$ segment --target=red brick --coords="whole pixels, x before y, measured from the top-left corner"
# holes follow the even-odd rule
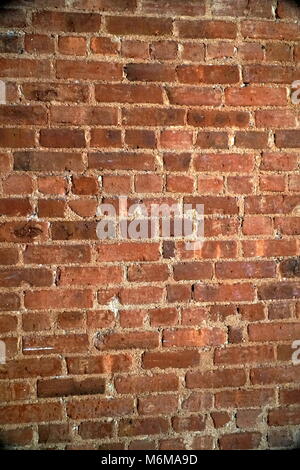
[[[63,218],[65,214],[66,206],[66,205],[65,201],[59,200],[40,200],[38,203],[38,213],[39,217],[44,218]]]
[[[0,137],[1,147],[15,148],[34,147],[35,145],[35,132],[29,129],[11,128],[2,128],[0,131]]]
[[[167,90],[168,98],[171,104],[179,105],[196,106],[209,105],[207,106],[213,105],[212,106],[221,104],[221,93],[219,90],[212,88],[207,88],[203,89],[195,87],[187,87],[168,87]]]
[[[28,246],[24,253],[24,260],[26,264],[52,264],[55,258],[56,263],[63,264],[76,263],[89,262],[91,258],[90,247],[83,245],[55,246],[57,245],[50,246],[46,245],[41,245],[37,246]]]
[[[47,233],[48,227],[46,223],[40,222],[38,223],[33,221],[29,222],[23,222],[5,222],[0,225],[0,242],[7,241],[15,243],[25,242],[27,243],[31,243],[35,240],[43,241],[47,240]]]
[[[232,258],[236,257],[237,249],[235,241],[211,241],[205,241],[202,246],[199,250],[194,250],[190,252],[184,249],[184,247],[179,247],[179,254],[181,259],[187,259],[192,258],[199,259],[203,258],[207,259],[216,258]]]
[[[215,364],[237,364],[256,363],[271,362],[275,360],[274,350],[273,346],[267,346],[263,345],[261,346],[234,346],[229,348],[216,350],[214,360]]]
[[[234,374],[230,373],[228,369],[224,369],[220,370],[214,370],[203,372],[194,371],[188,372],[186,378],[186,382],[187,388],[198,388],[209,389],[231,387],[239,387],[245,384],[246,380],[246,376],[243,369],[235,369]]]
[[[266,389],[254,390],[242,390],[235,391],[225,391],[219,392],[215,394],[215,406],[218,408],[223,408],[227,409],[232,408],[244,408],[256,406],[263,406],[267,405],[274,404],[275,400],[275,395],[273,390]]]
[[[191,65],[179,65],[176,70],[178,79],[180,83],[195,84],[203,83],[212,84],[226,84],[237,83],[239,80],[239,76],[237,67],[232,65],[201,65],[197,66]]]
[[[0,389],[0,401],[5,403],[14,401],[25,400],[29,400],[34,397],[30,385],[24,381],[18,382],[1,382]]]
[[[200,285],[195,286],[194,296],[195,300],[205,302],[212,302],[235,301],[249,301],[254,300],[254,289],[252,284],[248,283],[237,283],[235,284],[212,284],[204,286]]]
[[[288,40],[292,39],[299,38],[300,32],[298,25],[296,23],[292,24],[282,23],[277,22],[255,21],[250,20],[242,22],[241,31],[244,38],[265,39],[271,39]]]
[[[40,140],[41,146],[45,147],[54,148],[82,148],[86,146],[86,142],[84,133],[82,130],[60,129],[42,129],[40,133]]]
[[[205,14],[205,5],[203,1],[199,0],[186,0],[184,4],[182,4],[181,0],[172,0],[171,2],[168,0],[162,0],[158,6],[157,2],[154,0],[143,0],[142,8],[145,13],[156,14],[167,14],[173,16],[196,16]]]
[[[258,2],[255,0],[246,1],[248,0],[219,0],[213,4],[212,11],[214,15],[219,16],[241,17],[247,16],[254,17],[271,18],[273,17],[272,6],[267,3]]]
[[[299,130],[295,129],[296,130],[290,130],[276,131],[275,136],[275,142],[277,147],[286,148],[299,148],[300,146],[300,134]]]
[[[253,178],[245,176],[229,176],[227,179],[227,185],[228,189],[231,193],[238,194],[250,194],[254,192],[254,183]]]
[[[280,299],[289,299],[298,298],[300,291],[300,283],[293,283],[281,282],[279,283],[273,283],[261,285],[258,289],[258,298],[263,300]]]
[[[33,77],[37,79],[43,78],[48,79],[51,75],[51,71],[50,62],[47,60],[23,59],[11,59],[1,58],[0,63],[1,77],[18,78],[29,78]]]
[[[20,287],[24,285],[39,287],[46,286],[51,286],[53,282],[53,275],[51,271],[47,269],[24,269],[21,268],[13,270],[11,269],[1,270],[0,273],[0,287]]]
[[[242,409],[237,411],[236,420],[236,424],[238,428],[245,429],[250,428],[254,428],[257,426],[258,422],[261,418],[262,410],[260,409]]]
[[[0,265],[12,265],[17,264],[18,260],[19,260],[19,254],[17,249],[15,248],[7,248],[3,247],[5,248],[0,248]]]
[[[58,420],[62,418],[62,406],[60,403],[52,402],[42,402],[44,403],[28,404],[23,404],[4,406],[0,407],[0,420],[1,424],[10,424],[31,423],[35,423]]]
[[[37,30],[39,29],[51,31],[59,31],[80,33],[83,32],[96,32],[99,30],[101,23],[101,16],[97,14],[91,13],[86,14],[84,13],[74,13],[49,11],[39,12],[33,13],[33,27]]]
[[[204,149],[209,148],[227,149],[228,147],[228,134],[225,132],[218,132],[202,131],[198,131],[197,136],[196,146]]]
[[[174,130],[165,130],[160,133],[160,144],[161,148],[165,149],[182,150],[189,149],[193,147],[193,133],[188,131]]]
[[[112,333],[102,334],[103,333],[98,334],[95,344],[96,348],[100,350],[121,349],[152,349],[158,347],[158,340],[159,340],[157,332],[147,331],[143,331],[141,332]]]
[[[63,36],[58,38],[58,48],[60,53],[67,55],[79,56],[83,56],[86,55],[87,47],[86,43],[86,39],[82,37],[70,36]]]
[[[23,50],[23,41],[21,36],[15,35],[8,35],[2,34],[0,40],[0,51],[3,53],[21,54]]]
[[[195,347],[214,346],[226,343],[226,332],[219,328],[200,328],[199,330],[193,329],[164,330],[163,335],[163,346],[166,347]]]
[[[191,447],[194,450],[213,450],[213,438],[210,436],[198,436],[193,439]]]
[[[287,128],[296,126],[296,119],[295,115],[292,110],[282,109],[277,109],[276,112],[267,110],[259,110],[255,112],[255,121],[257,127],[268,128]]]
[[[117,176],[109,175],[104,175],[102,180],[103,186],[104,191],[110,194],[127,194],[131,192],[131,178],[130,176],[126,176],[116,175]]]
[[[57,290],[44,290],[36,291],[32,292],[28,291],[25,294],[25,304],[27,308],[35,309],[39,310],[43,308],[88,308],[92,306],[92,300],[91,291],[87,290]]]
[[[295,382],[299,382],[299,378],[300,368],[295,366],[290,367],[272,367],[274,368],[268,367],[256,369],[252,369],[250,373],[250,379],[252,384],[257,385],[284,384],[291,383],[293,386]]]
[[[177,154],[169,153],[165,153],[163,159],[165,168],[169,171],[174,171],[185,172],[189,169],[191,161],[191,154],[187,153]]]
[[[157,41],[150,44],[150,57],[156,60],[167,60],[176,59],[178,52],[178,44],[174,41],[160,40],[162,41]]]
[[[166,307],[168,308],[161,308],[153,309],[148,312],[149,313],[150,321],[151,326],[170,326],[174,325],[178,323],[178,313],[176,309]]]
[[[260,278],[271,278],[276,276],[276,267],[275,263],[271,261],[266,261],[248,262],[220,262],[216,263],[216,277],[222,279],[237,279]]]
[[[273,233],[273,228],[272,221],[270,217],[262,216],[248,216],[244,218],[242,229],[244,234],[247,235],[268,235]]]
[[[136,0],[79,0],[75,0],[74,7],[80,9],[80,10],[85,9],[100,11],[116,11],[120,12],[129,11],[134,11],[136,7]]]
[[[175,81],[175,70],[174,66],[170,65],[156,63],[150,64],[142,64],[132,63],[125,66],[125,72],[128,80],[131,81],[157,82],[171,82]]]
[[[167,35],[172,33],[172,23],[171,19],[167,18],[143,17],[121,16],[112,17],[108,16],[106,19],[106,27],[107,31],[111,34],[118,35],[135,35],[156,36]]]
[[[209,279],[212,277],[212,267],[211,263],[205,262],[206,263],[196,262],[191,262],[187,263],[180,263],[174,265],[174,279],[178,281],[179,280],[188,280]]]
[[[22,84],[22,90],[23,94],[27,100],[33,101],[46,102],[50,102],[54,101],[67,103],[68,102],[86,102],[88,98],[88,89],[87,85],[77,84],[67,83],[69,84],[62,84],[54,82],[48,82],[44,83],[36,82],[28,82]]]
[[[198,21],[181,20],[175,21],[175,26],[178,31],[178,36],[181,38],[191,38],[195,39],[202,38],[213,39],[220,38],[231,39],[235,39],[237,35],[237,27],[235,23],[226,21],[196,20]]]
[[[266,60],[269,61],[276,61],[287,62],[291,60],[292,60],[292,51],[290,45],[277,42],[279,43],[270,43],[266,45]]]
[[[86,199],[84,200],[74,200],[69,202],[69,206],[73,212],[81,216],[82,217],[92,217],[96,215],[97,208],[97,204],[98,205],[96,200]]]
[[[105,422],[102,421],[98,422],[88,421],[86,422],[82,422],[79,427],[79,435],[80,435],[82,439],[96,439],[111,438],[113,434],[113,423]]]
[[[169,429],[169,424],[167,419],[163,418],[146,418],[142,419],[136,419],[124,420],[120,421],[119,428],[119,436],[132,436],[145,435],[145,436],[158,434],[167,433]]]
[[[121,46],[121,55],[124,57],[134,58],[141,59],[149,59],[149,44],[146,42],[141,41],[137,40],[122,39]]]
[[[225,96],[226,104],[236,106],[270,106],[283,105],[287,104],[287,96],[286,89],[282,88],[276,88],[253,86],[246,86],[248,87],[236,88],[227,88],[225,91]]]
[[[251,83],[270,83],[283,84],[292,83],[297,77],[297,73],[295,77],[295,72],[293,68],[289,66],[271,65],[244,65],[244,82]]]
[[[186,42],[182,45],[182,50],[181,55],[182,53],[182,59],[185,60],[195,62],[203,61],[205,56],[205,45],[200,43]]]
[[[261,132],[252,131],[248,132],[236,132],[235,137],[235,146],[239,148],[250,148],[257,149],[264,148],[268,147],[268,134],[265,132]],[[264,127],[266,126],[261,126]]]
[[[105,387],[105,380],[101,378],[87,378],[83,379],[63,378],[55,378],[53,379],[48,379],[38,380],[37,385],[37,396],[42,398],[49,397],[57,397],[77,395],[91,395],[104,393]]]
[[[128,267],[128,280],[132,282],[149,282],[162,281],[167,280],[169,276],[169,272],[167,264],[160,264],[154,263],[152,264],[141,264],[133,265]]]
[[[187,119],[189,124],[195,127],[216,127],[221,128],[232,127],[243,128],[248,127],[249,123],[249,113],[242,111],[225,111],[205,110],[201,111],[201,110],[196,109],[188,111],[188,115]]]
[[[83,334],[75,334],[66,336],[62,335],[50,336],[27,336],[23,338],[23,353],[26,355],[44,355],[62,353],[74,353],[85,352],[88,348],[88,339],[87,335]]]
[[[190,415],[192,416],[182,417],[176,417],[172,418],[172,426],[175,432],[179,432],[177,433],[189,431],[190,432],[197,431],[203,431],[205,428],[206,423],[205,422],[205,418],[202,416],[196,416]]]
[[[115,386],[118,393],[127,394],[132,393],[145,394],[143,393],[149,394],[149,392],[156,392],[177,391],[179,386],[178,377],[174,374],[155,374],[150,376],[146,375],[133,376],[121,377],[115,379]]]
[[[97,247],[97,258],[98,262],[102,261],[116,261],[120,260],[125,261],[156,261],[160,258],[159,247],[158,243],[149,243],[149,244],[134,242],[121,242],[117,244],[99,244]]]
[[[174,395],[165,395],[159,394],[161,395],[155,396],[143,397],[138,400],[138,413],[141,415],[158,415],[163,414],[163,415],[176,413],[178,409],[178,396]]]
[[[245,432],[243,433],[227,434],[222,436],[219,440],[221,450],[243,450],[258,449],[261,439],[261,434],[257,432],[249,433]]]
[[[95,97],[98,102],[108,102],[131,103],[158,103],[162,104],[163,100],[162,89],[158,86],[154,85],[126,84],[114,84],[110,85],[100,84],[95,84]]]
[[[156,137],[154,131],[135,129],[127,129],[125,135],[125,143],[131,148],[139,149],[140,148],[149,148],[154,149],[156,145]]]
[[[268,420],[270,426],[278,426],[291,425],[295,425],[299,424],[300,420],[300,411],[299,407],[290,409],[285,407],[286,408],[282,408],[274,409],[269,411]]]
[[[31,177],[27,175],[17,175],[13,174],[9,176],[3,181],[3,191],[5,195],[16,194],[30,194],[33,190],[33,183]]]
[[[259,241],[250,240],[243,242],[243,252],[246,257],[267,256],[271,257],[278,256],[292,256],[297,254],[297,248],[296,244],[294,240],[289,241],[283,240],[257,240]]]
[[[153,155],[148,154],[144,153],[127,153],[123,152],[113,153],[105,153],[89,153],[89,168],[99,170],[142,170],[154,170],[156,165]]]
[[[163,185],[163,180],[162,176],[155,174],[146,174],[144,175],[136,175],[135,178],[135,191],[139,193],[158,193],[162,191]]]
[[[57,78],[71,78],[77,80],[118,80],[122,78],[122,64],[95,61],[83,62],[79,64],[74,60],[58,60],[56,64],[56,70]],[[1,66],[1,60],[0,63]]]
[[[117,39],[113,39],[106,37],[93,37],[90,44],[91,50],[94,54],[110,55],[114,55],[118,54],[119,48],[119,43]]]
[[[264,57],[264,52],[263,47],[261,44],[253,42],[254,43],[248,42],[242,43],[244,44],[239,45],[237,49],[238,57],[244,61],[263,61]]]
[[[91,132],[91,141],[90,143],[92,147],[113,148],[118,148],[122,147],[121,136],[121,132],[117,130],[109,129],[92,129]]]
[[[300,192],[300,175],[290,175],[289,178],[288,184],[290,192],[291,191]]]
[[[40,425],[39,424],[38,428],[39,443],[45,443],[45,444],[65,442],[71,442],[71,432],[69,424],[56,424],[50,423],[52,424]]]
[[[228,42],[217,42],[215,43],[207,44],[207,57],[209,60],[214,59],[222,59],[233,58],[235,55],[235,48],[233,44]]]
[[[203,194],[218,194],[223,192],[223,187],[224,183],[223,178],[217,177],[215,178],[207,176],[199,176],[198,179],[198,191],[202,193]],[[213,223],[213,220],[212,222],[209,223]]]
[[[297,323],[264,323],[266,324],[249,325],[249,337],[251,341],[285,341],[296,339],[298,332],[299,327],[298,327]]]
[[[167,191],[174,193],[193,193],[194,189],[194,178],[193,176],[179,175],[167,175],[166,186]]]
[[[182,351],[160,352],[145,352],[143,356],[143,367],[147,369],[160,368],[158,369],[175,368],[187,368],[198,365],[200,357],[198,351],[190,350],[180,350]]]
[[[53,37],[42,34],[25,34],[25,50],[30,53],[35,53],[50,54],[54,53],[55,49],[55,41]]]
[[[77,420],[80,419],[86,419],[117,416],[121,415],[125,415],[132,414],[133,410],[133,399],[129,398],[119,399],[102,399],[86,398],[80,400],[78,399],[74,399],[68,402],[67,407],[67,414],[69,418]]]
[[[123,278],[123,273],[121,267],[115,266],[110,266],[106,267],[104,266],[102,267],[87,267],[83,268],[79,267],[66,267],[61,269],[59,275],[59,280],[58,284],[64,286],[68,285],[72,286],[77,285],[85,285],[90,286],[97,285],[121,283]]]
[[[175,302],[181,302],[190,301],[191,297],[191,287],[190,285],[180,284],[173,284],[167,286],[167,298],[168,302],[172,303]]]
[[[214,425],[216,429],[220,428],[224,426],[228,423],[230,422],[231,418],[229,413],[225,412],[222,412],[218,411],[220,412],[215,412],[211,413],[211,415]]]
[[[11,445],[24,446],[32,443],[33,437],[33,429],[29,427],[25,427],[27,428],[22,428],[7,430],[2,430],[0,436],[1,440],[4,444],[5,445]]]
[[[99,356],[90,356],[92,355],[77,357],[68,357],[66,361],[67,365],[68,373],[76,375],[91,374],[109,374],[115,372],[127,372],[130,370],[132,362],[131,356],[128,354],[106,354]]]
[[[285,189],[285,177],[280,175],[268,175],[260,177],[260,187],[261,191],[267,191],[278,192],[282,191],[282,193]]]
[[[254,167],[254,156],[246,154],[245,155],[235,154],[217,154],[201,154],[195,155],[194,160],[194,166],[196,171],[207,172],[236,172],[234,171],[240,172],[247,173],[252,171]]]

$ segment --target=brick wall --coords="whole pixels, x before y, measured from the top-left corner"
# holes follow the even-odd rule
[[[0,265],[0,339],[6,344],[6,364],[0,365],[0,415],[1,439],[6,445],[24,448],[109,449],[220,449],[296,447],[299,442],[300,408],[300,365],[292,363],[293,341],[300,340],[299,257],[300,174],[299,169],[300,131],[298,127],[300,105],[291,101],[292,82],[299,79],[300,6],[289,0],[13,0],[0,10],[0,77],[6,88],[6,104],[0,105]],[[96,235],[97,207],[102,201],[115,203],[121,194],[133,202],[179,201],[205,204],[205,242],[198,250],[186,251],[183,240],[99,240]]]

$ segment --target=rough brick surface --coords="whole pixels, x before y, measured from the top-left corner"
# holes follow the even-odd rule
[[[300,158],[299,103],[292,100],[296,80],[300,80],[300,3],[290,0],[32,0],[7,2],[0,9],[0,80],[5,83],[6,97],[0,107],[0,340],[6,344],[6,364],[0,364],[0,440],[6,447],[30,449],[268,449],[297,447],[300,422],[300,365],[293,364],[293,342],[300,339]],[[204,244],[194,250],[186,250],[184,240],[170,236],[163,240],[98,240],[96,230],[101,202],[117,205],[119,196],[128,196],[128,203],[177,203],[204,204]]]

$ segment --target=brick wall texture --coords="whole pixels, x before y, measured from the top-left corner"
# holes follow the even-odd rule
[[[286,0],[15,0],[0,6],[0,77],[6,88],[6,99],[0,107],[0,338],[6,347],[6,363],[0,366],[0,440],[7,447],[38,449],[261,449],[298,447],[300,439],[300,365],[292,361],[293,343],[300,338],[299,234],[300,230],[299,104],[291,99],[300,76],[300,5]],[[201,248],[186,251],[183,239],[101,240],[96,236],[97,206],[102,202],[116,204],[120,195],[127,196],[130,203],[204,203],[205,239]]]

